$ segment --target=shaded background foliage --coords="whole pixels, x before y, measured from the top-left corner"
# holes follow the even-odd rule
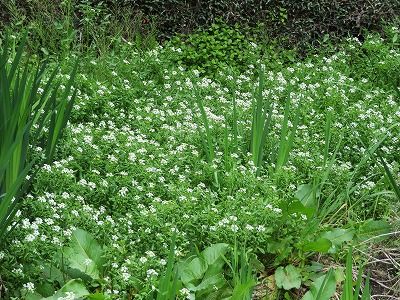
[[[255,26],[262,28],[265,35],[272,38],[277,38],[287,46],[297,46],[312,42],[328,33],[330,37],[357,36],[362,37],[362,29],[375,30],[381,30],[382,21],[391,22],[400,15],[400,0],[380,0],[374,1],[356,0],[256,0],[132,0],[71,0],[73,9],[83,3],[96,7],[100,4],[109,11],[110,15],[117,19],[128,15],[137,23],[138,15],[142,26],[141,30],[145,32],[147,27],[151,24],[156,24],[159,40],[166,40],[176,33],[190,33],[202,26],[211,25],[216,19],[220,19],[229,24],[235,24]],[[1,0],[0,15],[3,24],[7,23],[18,14],[23,17],[23,22],[27,22],[31,19],[36,17],[38,11],[46,12],[54,16],[62,17],[62,11],[60,7],[61,0],[50,1],[26,0],[19,1],[7,0]],[[79,28],[81,13],[75,12],[75,26]]]
[[[337,36],[361,34],[362,29],[379,30],[381,20],[390,21],[397,17],[400,12],[400,0],[382,0],[376,1],[354,0],[318,0],[314,1],[304,0],[235,0],[231,1],[211,0],[205,1],[197,0],[193,1],[171,0],[147,0],[142,1],[132,0],[124,0],[125,4],[134,9],[141,10],[146,14],[156,16],[158,21],[158,27],[162,36],[169,36],[175,32],[187,33],[202,25],[209,25],[214,22],[216,18],[221,18],[229,24],[237,23],[249,25],[255,25],[263,22],[268,33],[273,36],[285,36],[291,44],[300,41],[311,41],[320,36],[327,33]]]

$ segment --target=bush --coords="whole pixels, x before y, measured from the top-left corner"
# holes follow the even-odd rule
[[[85,19],[89,16],[82,11],[82,6],[90,9],[83,11],[105,12],[100,16],[89,19],[95,34],[98,30],[104,36],[112,37],[122,32],[127,36],[126,31],[134,28],[135,35],[155,33],[152,26],[157,26],[158,36],[160,40],[168,39],[177,33],[190,33],[203,26],[209,26],[220,18],[228,24],[232,25],[237,23],[241,25],[262,26],[267,36],[277,38],[288,46],[303,46],[327,34],[333,37],[362,36],[364,29],[382,31],[381,21],[394,21],[400,14],[400,1],[396,0],[367,1],[361,0],[346,1],[342,0],[318,0],[314,1],[302,0],[249,0],[245,1],[235,0],[231,1],[223,0],[162,0],[87,0],[29,1],[23,0],[11,4],[0,6],[0,22],[9,23],[11,19],[27,23],[42,16],[46,24],[52,20],[61,23],[64,19],[63,5],[68,4],[72,7],[72,13],[74,20],[74,27],[81,35],[85,32],[84,27]],[[89,35],[90,40],[99,39],[98,35]],[[4,3],[13,3],[9,1]]]
[[[249,64],[255,61],[256,53],[255,49],[257,45],[247,38],[240,30],[238,25],[231,27],[224,23],[221,22],[212,24],[209,28],[203,30],[199,30],[192,34],[176,36],[171,42],[178,54],[178,58],[179,62],[190,68],[192,67],[206,74],[213,74],[223,66],[227,66],[239,69],[246,69]]]
[[[161,37],[169,37],[176,33],[189,33],[200,26],[212,24],[216,19],[221,18],[229,24],[254,25],[261,23],[265,25],[268,35],[285,37],[287,44],[301,44],[312,41],[328,33],[332,36],[342,37],[349,35],[361,35],[363,29],[376,30],[381,30],[381,21],[393,21],[400,13],[400,2],[396,0],[366,1],[362,0],[345,1],[341,0],[318,0],[314,1],[304,0],[293,1],[289,0],[251,0],[245,1],[235,0],[231,1],[221,0],[196,1],[182,0],[144,0],[140,1],[124,0],[123,2],[132,9],[142,11],[147,15],[156,16]],[[116,0],[108,0],[110,6]]]

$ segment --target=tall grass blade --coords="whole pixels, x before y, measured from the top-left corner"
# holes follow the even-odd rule
[[[400,200],[400,188],[395,179],[392,173],[387,164],[381,155],[379,155],[379,158],[383,166],[387,177],[398,199]]]
[[[370,276],[368,273],[367,279],[366,279],[364,288],[361,296],[361,300],[369,300],[371,299],[370,288]]]
[[[287,163],[291,151],[293,146],[295,136],[299,122],[300,118],[300,114],[301,108],[300,103],[297,107],[295,115],[295,118],[293,122],[291,131],[289,136],[289,127],[290,103],[290,99],[288,98],[285,105],[284,115],[284,119],[282,125],[279,143],[278,153],[276,159],[276,165],[275,167],[277,171],[279,169]]]
[[[53,104],[53,110],[51,124],[49,130],[48,144],[47,153],[47,160],[49,161],[53,156],[55,151],[55,147],[57,143],[60,138],[69,118],[73,105],[76,95],[77,90],[75,89],[72,94],[71,99],[68,99],[72,89],[73,80],[75,78],[78,66],[78,61],[76,61],[72,72],[69,80],[61,97],[60,103],[56,107],[57,90],[54,90],[51,97],[51,101]]]
[[[174,300],[176,296],[176,292],[178,288],[178,275],[176,270],[174,273],[175,253],[175,247],[176,235],[174,235],[171,242],[170,249],[167,262],[167,267],[164,275],[160,278],[156,300]]]
[[[352,289],[353,283],[352,264],[352,248],[350,248],[346,258],[345,280],[343,289],[342,300],[352,300],[353,291]]]
[[[326,119],[325,128],[325,138],[324,157],[324,167],[326,164],[328,159],[328,155],[330,146],[331,136],[332,136],[331,129],[332,117],[332,113],[329,109]]]

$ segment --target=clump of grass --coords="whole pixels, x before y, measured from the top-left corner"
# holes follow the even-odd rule
[[[268,161],[275,166],[275,170],[278,170],[288,162],[290,152],[292,150],[297,128],[299,123],[301,108],[300,104],[297,105],[295,116],[291,129],[289,128],[290,122],[291,102],[288,97],[286,101],[284,111],[284,118],[281,125],[281,130],[279,140],[277,141],[278,147],[276,152],[272,149],[270,149],[266,156],[264,152],[266,139],[271,129],[272,111],[272,103],[269,99],[264,99],[263,94],[265,83],[265,79],[264,68],[260,64],[258,88],[255,93],[253,102],[252,119],[251,136],[250,151],[252,154],[254,164],[257,169],[256,173],[259,175],[264,161]]]
[[[367,300],[371,299],[369,281],[369,275],[364,283],[364,286],[362,286],[363,280],[363,274],[364,268],[361,268],[358,272],[357,280],[353,284],[353,260],[352,249],[350,248],[346,259],[345,282],[344,281],[343,292],[340,300],[357,300],[355,299]]]
[[[0,124],[0,243],[16,213],[19,202],[18,200],[27,175],[32,166],[37,162],[29,153],[30,146],[36,144],[43,135],[44,128],[47,127],[45,157],[48,162],[54,155],[56,145],[61,136],[70,114],[76,93],[76,91],[72,92],[72,85],[77,69],[76,63],[69,80],[63,92],[59,91],[60,84],[54,81],[57,70],[53,71],[43,88],[41,88],[47,65],[43,64],[34,70],[28,62],[23,62],[23,53],[28,34],[26,33],[20,42],[14,56],[10,55],[9,46],[9,39],[7,35],[3,42],[3,50],[0,56],[0,105],[1,109]],[[69,99],[71,91],[73,95]]]
[[[264,148],[267,135],[269,131],[272,117],[272,105],[270,101],[265,101],[262,94],[264,89],[265,80],[264,76],[264,69],[260,66],[259,78],[258,87],[255,93],[255,97],[253,98],[252,121],[251,132],[251,136],[250,151],[252,154],[254,164],[257,169],[257,174],[261,173],[260,172],[260,168],[262,164],[264,156]]]

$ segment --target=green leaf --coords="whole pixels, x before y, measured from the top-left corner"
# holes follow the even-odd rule
[[[312,251],[323,253],[327,253],[332,246],[332,242],[328,239],[324,238],[319,238],[318,240],[311,242],[308,243],[303,246],[303,251],[307,252]]]
[[[301,277],[300,273],[298,269],[292,265],[289,265],[284,268],[283,267],[279,267],[275,272],[275,277],[276,285],[280,288],[287,290],[294,288],[298,289],[301,285]]]
[[[303,184],[298,187],[298,188],[295,194],[295,197],[306,207],[312,208],[316,208],[317,206],[317,198],[319,197],[320,193],[319,189],[317,189],[311,184]]]
[[[229,300],[236,300],[251,299],[252,290],[257,283],[254,279],[250,279],[252,280],[249,280],[244,283],[240,283],[237,285],[235,287],[232,293],[231,299]]]
[[[86,298],[88,299],[95,300],[103,300],[110,299],[110,297],[106,295],[105,295],[102,293],[95,293],[97,294],[92,294],[87,296]]]
[[[353,238],[354,234],[353,230],[347,229],[342,229],[338,228],[330,231],[328,231],[322,234],[321,237],[329,240],[332,244],[332,246],[330,250],[329,248],[329,253],[334,253],[337,251],[337,247],[339,247],[345,242],[351,241]]]
[[[380,220],[374,220],[370,219],[372,220],[368,220],[359,227],[358,231],[356,236],[359,241],[364,241],[368,239],[373,239],[374,241],[381,240],[387,238],[387,234],[392,230],[392,226],[388,223],[386,221]]]
[[[37,286],[35,290],[44,297],[46,297],[50,296],[54,294],[55,290],[52,284],[51,284],[47,282],[43,284]]]
[[[335,276],[331,268],[330,271],[325,275],[320,277],[313,282],[311,286],[309,291],[303,296],[302,300],[329,300],[334,294],[336,290],[336,281]]]
[[[103,263],[102,256],[103,252],[101,246],[97,242],[90,234],[85,231],[81,229],[76,229],[73,233],[71,239],[70,246],[64,250],[64,257],[68,262],[70,267],[78,270],[86,274],[94,279],[100,279],[100,272],[102,268]]]
[[[396,43],[398,39],[398,33],[396,33],[393,35],[392,42],[392,43]]]
[[[24,299],[27,300],[42,300],[43,298],[43,296],[36,292],[34,293],[29,293],[26,295],[25,295]]]
[[[307,207],[301,202],[297,200],[290,202],[288,209],[288,213],[291,214],[295,213],[301,215],[305,215],[309,219],[313,216],[316,210],[316,207]]]
[[[42,299],[45,300],[56,300],[60,298],[64,297],[71,293],[75,294],[74,295],[74,299],[82,297],[87,296],[90,294],[81,280],[77,279],[73,279],[68,282],[58,291],[53,296]]]
[[[361,300],[369,300],[371,299],[370,288],[370,276],[368,273],[367,279],[366,279],[364,288],[361,296]]]
[[[42,272],[42,276],[51,280],[52,281],[56,281],[61,285],[63,285],[65,282],[64,276],[61,270],[56,267],[52,264],[45,264],[43,267]]]
[[[207,248],[202,252],[202,255],[209,266],[213,264],[225,254],[229,248],[229,244],[219,243],[217,244],[215,244]]]
[[[400,187],[397,183],[395,178],[390,169],[386,163],[382,156],[379,156],[381,162],[383,166],[387,177],[392,187],[393,188],[397,198],[400,200]]]
[[[196,280],[198,280],[202,278],[208,267],[207,263],[202,259],[197,257],[196,257],[188,263],[183,266],[181,273],[181,279],[184,284],[187,284]]]
[[[188,288],[192,291],[197,292],[203,292],[207,290],[212,290],[216,288],[220,288],[224,286],[225,284],[225,280],[222,274],[218,274],[204,280],[198,285],[194,287]]]

